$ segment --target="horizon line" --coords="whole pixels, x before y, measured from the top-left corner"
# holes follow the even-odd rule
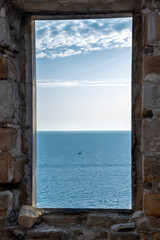
[[[114,130],[116,129],[112,130],[37,130],[35,131],[42,132],[72,132],[70,131],[75,132],[86,132],[84,131],[88,132],[92,132],[95,131],[93,132],[100,131],[98,132],[102,131],[104,132],[105,131],[131,131],[131,129],[119,130]]]

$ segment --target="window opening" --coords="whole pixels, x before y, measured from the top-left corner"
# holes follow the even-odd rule
[[[114,18],[110,19],[57,20],[36,20],[36,56],[37,110],[37,207],[65,208],[92,208],[105,209],[109,208],[126,209],[131,209],[131,95],[131,68],[132,18]]]

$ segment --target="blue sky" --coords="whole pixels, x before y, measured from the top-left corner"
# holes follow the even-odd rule
[[[36,58],[37,92],[37,129],[50,131],[65,130],[131,130],[131,61],[132,27],[132,18],[113,19],[75,20],[60,20],[36,21]]]

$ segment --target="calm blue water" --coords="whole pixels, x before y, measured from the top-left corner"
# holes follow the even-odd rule
[[[37,132],[37,203],[38,207],[67,208],[113,208],[126,209],[131,208],[131,132],[127,131],[128,132]]]

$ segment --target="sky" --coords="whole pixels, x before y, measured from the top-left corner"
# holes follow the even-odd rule
[[[132,18],[113,18],[111,19],[68,20],[50,20],[36,21],[36,70],[37,92],[37,131],[96,131],[131,130],[131,66],[132,44]]]

